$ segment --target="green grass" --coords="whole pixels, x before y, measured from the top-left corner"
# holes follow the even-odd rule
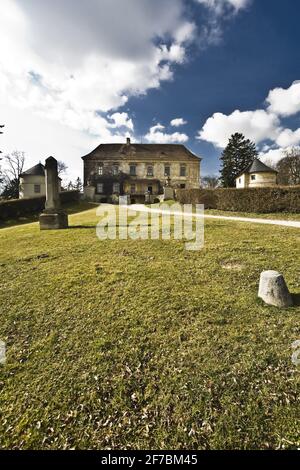
[[[291,363],[291,343],[300,338],[299,306],[287,310],[264,306],[256,297],[260,271],[272,268],[283,272],[292,292],[299,295],[299,229],[245,224],[220,220],[206,220],[205,248],[198,252],[187,252],[182,241],[98,241],[94,228],[99,219],[93,209],[69,217],[72,226],[69,230],[40,232],[37,223],[0,230],[1,319],[0,338],[7,343],[7,364],[0,367],[0,448],[6,449],[241,449],[296,448],[300,446],[299,406],[299,369]]]
[[[251,213],[237,212],[227,211],[211,210],[207,210],[204,212],[208,215],[234,216],[240,217],[257,218],[269,219],[280,220],[296,221],[300,221],[300,213],[290,213],[282,212],[262,214],[260,213]]]

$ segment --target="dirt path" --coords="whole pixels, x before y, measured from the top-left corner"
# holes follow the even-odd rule
[[[294,221],[280,220],[268,219],[254,218],[231,216],[208,215],[204,215],[204,218],[209,219],[214,219],[234,221],[242,222],[247,223],[253,223],[269,225],[274,225],[287,227],[300,228],[300,221]],[[135,204],[128,207],[133,210],[143,212],[164,213],[172,215],[182,215],[181,212],[164,211],[160,209],[152,209],[141,204]],[[185,213],[184,216],[202,217],[202,214]],[[128,208],[127,206],[119,206],[121,207]]]

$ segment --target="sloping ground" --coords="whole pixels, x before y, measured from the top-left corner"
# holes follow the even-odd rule
[[[295,448],[300,446],[299,407],[299,370],[291,361],[291,343],[300,338],[299,307],[283,310],[264,306],[256,297],[259,275],[262,270],[272,268],[283,272],[292,292],[299,295],[299,229],[210,220],[206,221],[206,242],[203,251],[187,252],[182,241],[98,241],[95,231],[97,219],[94,209],[70,217],[71,224],[78,227],[64,231],[40,232],[37,224],[3,229],[0,233],[1,316],[0,337],[7,345],[7,364],[0,367],[0,447],[56,449],[74,448],[123,449]]]

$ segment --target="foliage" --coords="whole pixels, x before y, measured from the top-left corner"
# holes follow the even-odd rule
[[[300,151],[298,148],[294,148],[284,154],[287,155],[277,164],[278,178],[279,183],[283,185],[300,185]]]
[[[203,177],[201,180],[201,185],[203,188],[212,189],[218,187],[220,180],[218,176],[214,175],[210,175]]]
[[[60,176],[66,173],[68,169],[68,166],[62,161],[57,161],[57,163],[58,175]]]
[[[1,175],[3,189],[2,190],[1,196],[6,199],[14,199],[19,197],[19,178],[22,173],[24,169],[25,161],[25,153],[16,150],[10,154],[4,155],[3,160],[4,166],[2,172],[2,177]]]
[[[300,213],[300,186],[292,187],[252,188],[243,189],[219,188],[213,190],[205,189],[177,190],[176,197],[179,202],[185,204],[204,204],[207,209],[215,209],[227,211],[262,213],[287,212],[294,213]]]
[[[28,214],[32,214],[37,212],[41,212],[45,206],[45,196],[41,197],[38,197],[22,199],[15,199],[0,201],[0,221],[3,221],[11,219],[15,219],[19,217],[22,217]],[[78,201],[79,195],[77,191],[66,191],[60,193],[60,200],[62,204],[67,203],[74,201]]]
[[[244,137],[244,135],[239,133],[234,133],[231,137],[227,146],[224,150],[221,157],[222,166],[221,171],[221,177],[220,179],[223,187],[235,187],[235,180],[238,175],[251,163],[258,154],[254,143]]]

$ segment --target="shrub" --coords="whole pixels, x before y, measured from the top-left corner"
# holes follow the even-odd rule
[[[36,198],[19,199],[3,201],[0,201],[0,220],[4,220],[15,219],[22,216],[39,212],[43,212],[45,205],[45,197],[34,197]],[[60,199],[62,204],[64,204],[75,201],[79,201],[79,195],[78,191],[66,191],[60,193]]]
[[[294,186],[292,187],[281,187],[237,189],[221,188],[211,190],[207,189],[177,190],[176,195],[178,201],[184,204],[190,203],[193,204],[204,204],[206,209],[216,209],[224,211],[265,213],[282,212],[300,213],[300,186]]]

